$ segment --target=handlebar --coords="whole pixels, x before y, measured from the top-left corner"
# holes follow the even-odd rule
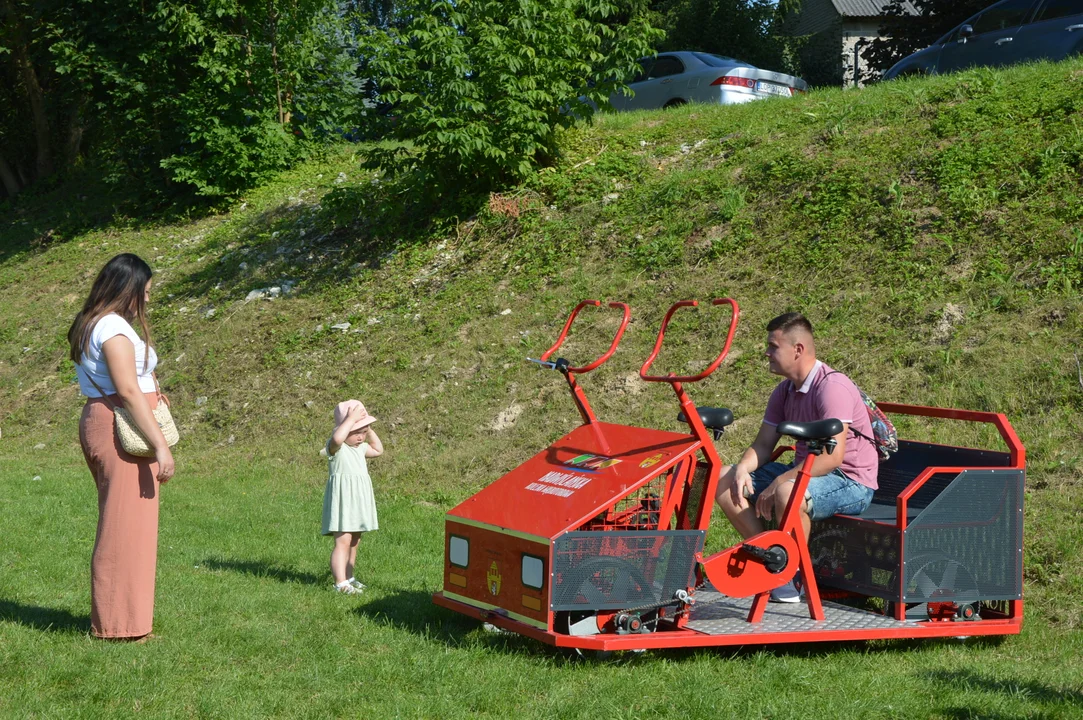
[[[698,301],[694,300],[679,301],[670,308],[665,316],[652,352],[640,370],[639,375],[645,381],[658,382],[695,382],[705,379],[715,371],[728,353],[736,330],[739,314],[738,304],[733,299],[727,298],[711,300],[712,305],[730,304],[732,313],[730,325],[724,347],[716,359],[702,372],[697,375],[687,376],[677,376],[672,373],[665,376],[653,376],[647,374],[660,351],[666,329],[674,313],[681,307],[698,307]]]
[[[607,307],[623,310],[623,316],[622,321],[608,350],[601,356],[589,364],[581,367],[566,367],[568,371],[579,374],[589,372],[595,369],[610,358],[615,351],[626,329],[630,319],[630,309],[627,304],[619,302],[610,302]],[[564,326],[562,331],[555,344],[541,356],[539,363],[550,367],[549,358],[564,342],[571,326],[582,309],[588,305],[600,307],[602,303],[597,300],[584,300],[574,308]],[[560,361],[551,365],[555,367]]]

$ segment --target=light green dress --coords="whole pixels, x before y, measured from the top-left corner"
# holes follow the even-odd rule
[[[367,468],[365,453],[370,445],[363,443],[355,448],[343,444],[334,455],[329,456],[329,475],[325,489],[322,522],[322,534],[327,535],[339,532],[366,532],[378,529],[377,511],[370,477]]]

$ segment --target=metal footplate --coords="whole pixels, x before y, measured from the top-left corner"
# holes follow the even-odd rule
[[[711,588],[706,588],[696,593],[696,604],[691,607],[687,629],[710,635],[756,635],[782,633],[862,630],[866,629],[912,627],[914,623],[831,602],[823,602],[825,619],[821,621],[811,620],[806,603],[770,603],[760,623],[750,624],[747,619],[753,598],[731,598],[715,591]]]

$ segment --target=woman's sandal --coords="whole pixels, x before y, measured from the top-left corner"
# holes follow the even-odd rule
[[[120,643],[143,644],[147,643],[150,640],[155,640],[159,637],[153,633],[149,633],[141,636],[111,637],[98,638],[106,641]]]

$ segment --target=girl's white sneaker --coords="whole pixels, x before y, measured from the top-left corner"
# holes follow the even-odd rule
[[[336,584],[333,586],[336,592],[347,594],[359,594],[363,591],[348,582],[341,585]]]
[[[367,586],[362,583],[355,578],[351,577],[347,582],[354,588],[358,591],[361,592],[365,590]]]

